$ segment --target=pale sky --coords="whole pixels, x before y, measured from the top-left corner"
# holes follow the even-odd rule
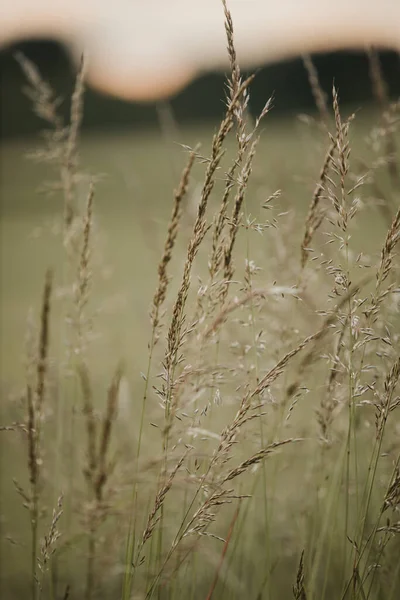
[[[27,39],[38,38],[58,40],[70,49],[72,56],[77,57],[85,50],[88,60],[88,82],[109,94],[133,100],[151,100],[172,95],[202,73],[226,68],[228,64],[222,2],[218,0],[9,0],[0,4],[0,46]],[[400,51],[400,0],[231,0],[228,4],[234,23],[235,44],[240,64],[245,68],[261,66],[266,63],[307,53],[311,53],[344,49],[365,49],[370,45]]]

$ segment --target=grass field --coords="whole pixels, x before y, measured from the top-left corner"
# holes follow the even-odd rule
[[[2,598],[222,598],[395,600],[399,592],[399,422],[397,417],[399,365],[399,274],[395,248],[399,235],[399,186],[387,154],[388,140],[397,145],[397,104],[390,108],[390,128],[380,112],[366,108],[349,124],[336,103],[330,139],[316,117],[276,120],[269,112],[256,131],[262,135],[253,159],[251,142],[234,134],[252,129],[241,111],[230,117],[235,128],[224,140],[226,155],[210,145],[219,123],[183,129],[84,136],[79,143],[80,160],[72,181],[75,219],[65,228],[65,185],[48,193],[52,181],[60,182],[59,160],[27,160],[27,151],[44,142],[28,140],[4,144],[1,150],[1,426],[1,553],[0,594]],[[181,144],[193,147],[200,141],[186,193],[181,175],[190,154]],[[218,239],[213,243],[222,198],[228,187],[232,195]],[[207,172],[215,185],[205,203]],[[96,178],[93,201],[88,194],[90,175]],[[169,214],[182,201],[174,222]],[[165,245],[168,227],[171,262]],[[175,240],[173,224],[179,221],[179,235]],[[43,287],[47,268],[54,274]],[[331,143],[329,164],[321,171]],[[305,230],[310,236],[302,254]],[[237,171],[227,178],[235,159]]]

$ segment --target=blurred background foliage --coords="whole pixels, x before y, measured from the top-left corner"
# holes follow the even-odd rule
[[[37,65],[44,78],[50,80],[61,98],[69,98],[73,86],[75,71],[67,55],[61,46],[50,41],[29,41],[4,49],[0,54],[1,89],[1,134],[3,138],[33,134],[42,128],[39,119],[32,113],[30,100],[20,92],[24,85],[24,77],[14,55],[16,51],[21,51]],[[251,111],[258,113],[268,97],[274,96],[274,116],[314,109],[314,104],[302,58],[269,65],[259,70],[251,90]],[[333,80],[340,93],[341,104],[348,103],[363,106],[372,100],[368,60],[366,54],[358,52],[337,52],[313,57],[324,90],[331,90]],[[142,104],[126,102],[105,96],[89,88],[85,100],[84,130],[100,128],[119,129],[158,126],[163,104]],[[212,73],[199,78],[170,101],[174,117],[181,123],[220,118],[223,110],[222,93],[225,79],[223,73]],[[400,58],[395,52],[385,52],[380,54],[383,73],[392,97],[400,94]]]

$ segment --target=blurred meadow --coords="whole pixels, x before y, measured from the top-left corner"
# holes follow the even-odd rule
[[[124,133],[87,133],[80,141],[82,171],[98,177],[95,205],[96,231],[96,260],[99,271],[95,281],[97,303],[105,306],[100,319],[112,319],[107,328],[107,335],[114,335],[113,345],[123,349],[122,356],[131,356],[138,347],[135,336],[126,333],[140,328],[139,338],[142,343],[151,328],[148,320],[149,306],[157,279],[157,265],[161,255],[171,209],[172,196],[185,163],[186,153],[182,145],[199,145],[206,151],[218,123],[206,122],[202,125],[186,125],[173,132],[154,129]],[[63,207],[62,194],[50,190],[55,170],[32,156],[40,145],[40,138],[27,140],[7,141],[2,143],[1,251],[2,365],[13,381],[22,375],[21,346],[26,330],[26,317],[34,299],[39,299],[42,285],[41,277],[49,265],[62,274],[64,257],[61,222]],[[283,210],[294,210],[299,223],[299,240],[302,232],[300,226],[305,216],[318,173],[325,140],[320,134],[313,115],[275,118],[272,112],[264,126],[254,166],[247,202],[249,214],[260,215],[263,200],[278,189],[284,190],[280,202]],[[372,153],[364,144],[372,126],[379,118],[379,114],[368,107],[361,112],[354,125],[352,148],[356,158],[368,161]],[[375,207],[372,214],[363,218],[363,225],[354,234],[356,239],[364,236],[367,230],[369,243],[378,245],[385,230],[385,220],[379,217],[379,207]],[[190,233],[189,227],[195,213],[202,173],[200,168],[196,171],[191,192],[184,206],[184,235]],[[234,157],[235,141],[232,136],[227,143],[227,162]],[[187,239],[180,242],[181,263],[184,258]],[[85,202],[86,186],[79,191],[81,204]],[[217,192],[212,199],[215,209],[219,200]],[[225,175],[221,172],[218,184],[220,189]],[[254,244],[263,248],[264,240]],[[118,309],[111,305],[114,298]],[[178,269],[182,264],[176,259]]]
[[[398,143],[399,104],[385,97],[383,105],[340,106],[340,91],[330,89],[325,109],[300,115],[276,115],[268,103],[260,123],[247,113],[249,97],[233,58],[226,99],[225,130],[217,120],[181,124],[166,103],[159,108],[160,125],[141,130],[73,132],[81,117],[82,91],[72,99],[71,123],[59,131],[48,118],[44,135],[1,142],[0,302],[1,314],[1,446],[0,597],[6,599],[177,598],[326,599],[395,600],[399,593],[400,424],[398,419],[400,362],[399,266],[396,248],[400,233]],[[37,91],[36,105],[51,109],[55,106]],[[68,188],[74,215],[67,224]],[[225,194],[231,195],[224,214],[221,210]]]

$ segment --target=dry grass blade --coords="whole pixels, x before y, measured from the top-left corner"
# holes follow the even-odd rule
[[[371,303],[366,312],[367,318],[372,317],[374,321],[378,318],[379,312],[379,308],[382,302],[387,295],[390,287],[386,290],[382,290],[382,285],[388,277],[393,267],[394,250],[400,238],[400,208],[399,208],[387,233],[383,247],[381,251],[381,259],[377,270],[375,291],[372,298]]]
[[[235,297],[232,301],[224,305],[211,324],[206,329],[203,335],[205,339],[216,333],[229,315],[230,314],[237,309],[247,304],[257,298],[265,299],[269,296],[282,295],[288,295],[296,297],[298,292],[297,288],[293,288],[281,286],[272,286],[271,288],[261,289],[254,289],[250,291],[241,298],[240,299]]]
[[[222,0],[225,18],[225,27],[227,42],[227,50],[230,61],[231,79],[229,83],[232,99],[234,97],[240,84],[241,78],[240,68],[237,62],[237,58],[234,40],[234,32],[233,23],[230,11],[229,11],[226,0]]]
[[[28,380],[26,394],[28,417],[27,423],[28,443],[28,450],[30,481],[33,491],[33,496],[36,497],[38,480],[39,450],[39,444],[40,424],[45,396],[45,387],[48,364],[49,338],[49,326],[51,302],[52,284],[52,272],[49,270],[46,275],[42,301],[39,342],[37,351],[36,366],[37,371],[36,376],[36,384],[35,395]]]
[[[63,512],[62,506],[63,504],[63,496],[61,495],[58,499],[57,504],[57,508],[53,509],[52,518],[48,534],[44,536],[41,548],[41,557],[39,561],[39,567],[43,575],[45,574],[49,567],[50,561],[56,550],[56,544],[61,535],[58,529],[58,524]]]
[[[70,120],[70,125],[68,135],[66,151],[66,158],[67,166],[74,169],[77,167],[76,162],[77,158],[78,138],[83,118],[84,81],[86,68],[85,58],[82,54],[80,61],[80,63],[75,81],[75,86],[71,97]]]
[[[383,76],[379,55],[375,47],[370,47],[367,51],[370,75],[373,91],[376,99],[383,112],[387,108],[389,103],[387,86]]]
[[[123,368],[121,364],[117,368],[108,391],[107,405],[103,420],[101,435],[99,443],[98,462],[98,472],[95,487],[96,498],[100,501],[102,498],[104,486],[107,480],[108,470],[106,461],[111,437],[112,426],[117,414],[118,402],[118,396],[121,379],[123,375]]]
[[[381,109],[382,113],[382,117],[384,137],[386,144],[386,157],[389,174],[396,187],[400,181],[400,175],[396,158],[397,150],[395,138],[392,130],[390,126],[390,101],[387,86],[382,72],[382,68],[378,52],[375,47],[370,47],[367,52],[369,64],[369,69],[373,92],[377,102]]]
[[[316,340],[323,338],[328,332],[337,319],[340,311],[362,288],[372,280],[372,275],[367,275],[358,282],[358,283],[351,286],[346,293],[341,296],[339,301],[332,312],[329,313],[325,318],[324,322],[316,336]],[[299,367],[299,373],[304,373],[304,370],[315,363],[315,347],[313,347],[306,354],[301,361]],[[296,387],[292,388],[292,392]]]
[[[335,394],[335,386],[337,381],[339,370],[340,358],[343,351],[343,340],[348,324],[348,318],[346,318],[343,324],[342,323],[339,335],[335,338],[335,345],[332,358],[332,363],[330,367],[326,389],[326,393],[322,395],[320,406],[316,409],[317,420],[320,427],[321,434],[320,436],[322,441],[326,443],[330,441],[329,435],[329,431],[335,409],[338,405],[338,401]]]
[[[165,482],[156,495],[154,506],[148,517],[147,523],[138,549],[138,560],[144,545],[151,536],[160,518],[157,514],[159,513],[167,495],[171,487],[176,474],[182,465],[189,451],[186,451],[178,461],[168,476],[168,478],[165,478]]]
[[[40,337],[38,350],[37,371],[36,402],[35,409],[40,416],[43,406],[45,391],[45,382],[48,365],[49,335],[49,326],[53,277],[52,271],[48,270],[46,274],[43,295],[41,316],[40,329]]]
[[[53,277],[52,273],[49,269],[46,274],[42,299],[39,339],[36,360],[36,382],[35,393],[33,392],[29,374],[27,376],[26,394],[27,414],[28,464],[30,487],[30,495],[25,494],[20,486],[16,486],[19,491],[26,499],[30,514],[31,528],[31,594],[32,600],[37,598],[39,583],[36,572],[37,566],[38,538],[38,528],[40,515],[39,506],[39,492],[41,456],[41,425],[46,388],[46,381],[48,369],[49,337],[51,300]]]
[[[91,270],[92,237],[93,223],[93,209],[95,189],[93,179],[90,183],[86,203],[86,209],[83,218],[82,247],[80,253],[78,265],[78,271],[76,281],[73,285],[76,311],[76,323],[77,345],[75,353],[80,358],[84,349],[86,337],[85,334],[85,318],[84,311],[89,299],[92,275]]]
[[[238,148],[238,154],[235,164],[239,165],[244,158],[246,150],[248,150],[245,162],[238,177],[236,193],[231,217],[229,221],[229,230],[223,251],[224,278],[227,284],[221,290],[221,301],[224,302],[228,293],[229,283],[233,276],[233,252],[241,219],[241,212],[247,191],[257,146],[259,141],[258,137],[253,140],[255,134],[262,120],[272,108],[272,97],[267,101],[256,120],[253,130],[248,133],[246,131],[245,110],[246,110],[249,97],[247,96],[242,104],[240,104],[236,112],[236,116],[238,124],[237,136]],[[224,204],[225,196],[224,196],[218,221],[224,216],[226,212]],[[230,186],[230,181],[233,176],[233,169],[228,174],[226,193]]]
[[[52,132],[46,132],[46,147],[36,154],[39,159],[58,163],[60,181],[56,185],[56,189],[61,189],[64,197],[64,210],[65,242],[68,249],[71,241],[70,231],[75,215],[75,188],[77,177],[78,155],[78,136],[83,116],[83,106],[85,63],[82,57],[71,100],[70,119],[69,127],[65,127],[63,118],[58,114],[60,102],[51,87],[41,76],[36,66],[21,53],[17,53],[16,58],[20,65],[30,86],[25,92],[32,101],[34,112],[52,127]]]
[[[239,183],[237,192],[235,198],[232,216],[230,220],[230,229],[224,252],[224,277],[227,282],[230,281],[233,275],[233,252],[241,216],[241,211],[247,188],[252,169],[252,165],[256,150],[258,140],[255,140],[251,145],[249,152],[239,178]],[[224,296],[226,296],[227,290],[227,285],[224,289],[225,291]]]
[[[85,418],[87,435],[87,457],[88,463],[84,472],[86,477],[89,481],[93,481],[97,463],[96,441],[97,433],[97,427],[93,401],[92,391],[88,369],[86,364],[82,362],[78,367],[78,372],[81,384],[83,399],[83,413]]]
[[[250,399],[260,394],[276,380],[283,372],[285,368],[292,358],[298,354],[302,350],[310,343],[318,339],[324,335],[327,329],[325,326],[316,332],[307,337],[295,348],[283,356],[276,364],[261,380],[254,390],[250,393]]]
[[[236,495],[232,489],[224,489],[224,484],[235,479],[244,473],[252,466],[261,462],[277,448],[298,440],[292,439],[289,439],[278,442],[272,443],[255,454],[248,459],[219,477],[217,486],[213,485],[214,489],[206,498],[195,512],[191,516],[185,526],[181,528],[172,545],[164,564],[169,560],[172,554],[176,549],[181,541],[188,536],[194,535],[212,535],[206,530],[214,520],[216,516],[215,511],[220,507],[230,503],[234,500],[248,497],[248,495]],[[239,427],[250,419],[243,414],[239,415],[240,409],[234,420],[229,427],[222,432],[221,439],[218,449],[216,450],[206,473],[201,480],[201,488],[202,488],[207,476],[217,461],[225,456],[224,464],[227,460],[226,455],[232,444]],[[241,408],[245,406],[246,401],[243,401]]]
[[[237,135],[238,151],[234,162],[226,174],[226,180],[224,192],[218,213],[214,216],[214,227],[212,243],[212,250],[209,262],[209,271],[212,282],[221,267],[222,260],[226,263],[226,253],[232,243],[231,253],[233,249],[232,237],[236,235],[240,217],[240,212],[251,171],[252,162],[254,157],[257,141],[253,142],[248,154],[245,166],[244,165],[236,183],[235,178],[235,173],[242,163],[246,152],[263,117],[269,112],[272,103],[271,99],[267,102],[263,110],[257,119],[254,129],[249,133],[246,132],[246,112],[249,100],[249,95],[246,89],[246,94],[238,105],[235,111],[235,116],[237,124]],[[225,249],[221,239],[224,227],[227,220],[227,216],[228,204],[232,190],[235,186],[237,182],[238,190],[235,197],[234,205],[232,215],[230,221],[230,228],[229,239],[225,243]]]
[[[300,559],[296,578],[296,582],[293,588],[293,595],[296,600],[307,600],[307,597],[305,589],[304,562],[304,551],[303,549]]]
[[[212,246],[211,256],[209,262],[210,278],[212,282],[220,269],[223,256],[223,248],[220,242],[227,216],[228,205],[231,192],[235,185],[235,180],[234,176],[239,164],[240,164],[236,159],[226,175],[226,179],[224,192],[218,214],[214,218],[214,224]]]
[[[78,137],[83,117],[84,80],[85,74],[85,62],[84,57],[82,54],[78,73],[75,82],[75,87],[71,98],[70,121],[65,147],[65,152],[61,169],[61,175],[64,193],[64,221],[67,231],[72,223],[75,215],[74,196],[75,175],[78,165]]]
[[[63,600],[69,600],[70,596],[70,589],[71,591],[70,585],[67,585],[65,589],[64,595],[63,596]]]
[[[339,177],[339,185],[340,193],[336,192],[335,185],[329,190],[329,196],[334,208],[338,214],[338,226],[343,232],[347,232],[348,223],[350,216],[347,206],[347,199],[346,180],[349,173],[349,167],[350,148],[348,136],[350,119],[343,123],[340,112],[338,91],[333,85],[333,107],[335,120],[336,132],[337,159],[331,161],[333,172]]]
[[[88,547],[86,581],[85,600],[92,600],[95,593],[95,570],[97,539],[97,531],[100,524],[106,519],[108,507],[103,503],[104,489],[110,475],[110,468],[107,462],[113,424],[117,413],[119,388],[123,372],[122,366],[120,364],[117,368],[108,391],[107,404],[103,419],[99,443],[99,449],[96,454],[95,426],[90,385],[87,371],[83,368],[79,371],[86,404],[86,421],[88,440],[88,466],[84,471],[87,481],[89,490],[88,517]]]
[[[189,178],[197,153],[197,149],[190,151],[188,162],[183,171],[179,185],[174,194],[174,199],[172,213],[168,228],[167,238],[165,244],[162,258],[158,267],[158,286],[154,296],[151,317],[153,329],[155,330],[159,323],[159,315],[160,309],[165,299],[168,283],[167,268],[171,258],[177,235],[182,211],[181,207],[183,199],[186,195],[189,183]]]
[[[269,455],[275,451],[278,448],[284,445],[296,442],[301,440],[299,439],[290,438],[278,442],[270,443],[267,447],[263,448],[259,451],[243,462],[236,467],[230,470],[223,478],[222,483],[225,483],[234,479],[239,476],[253,466],[260,463],[262,461]]]
[[[78,284],[77,297],[76,299],[79,311],[81,313],[88,300],[89,287],[91,274],[89,268],[90,264],[91,250],[90,246],[92,229],[93,227],[93,205],[95,189],[93,179],[90,183],[86,204],[86,210],[83,219],[83,238],[78,270]]]
[[[182,338],[183,316],[190,286],[191,272],[193,263],[201,243],[207,231],[205,216],[208,201],[215,182],[215,174],[223,155],[223,144],[226,137],[233,125],[233,116],[236,104],[253,79],[252,75],[241,84],[233,98],[228,105],[226,113],[217,133],[213,138],[211,159],[209,160],[202,189],[196,218],[193,229],[192,237],[189,243],[185,265],[181,283],[173,309],[167,340],[167,350],[165,360],[168,383],[172,383],[172,372],[177,363],[177,356]]]
[[[15,422],[10,425],[4,425],[0,426],[0,431],[22,431],[27,434],[27,427],[25,423],[19,423]]]
[[[253,146],[250,149],[246,162],[239,177],[238,190],[235,199],[233,213],[231,218],[229,238],[224,247],[221,241],[221,237],[227,216],[228,204],[231,192],[235,185],[235,173],[242,163],[247,149],[262,119],[271,108],[271,98],[266,104],[256,121],[254,129],[250,133],[246,133],[246,113],[248,108],[249,98],[248,88],[246,88],[241,96],[236,102],[234,113],[237,125],[236,135],[238,146],[238,151],[235,161],[227,172],[225,188],[219,211],[214,218],[214,226],[211,257],[209,263],[210,276],[212,281],[220,269],[223,259],[225,264],[225,279],[230,280],[226,273],[231,272],[230,262],[232,261],[232,253],[234,242],[239,222],[240,212],[243,201],[248,179],[251,172],[251,165],[254,155],[257,142],[253,142]],[[226,2],[222,0],[225,17],[225,27],[227,38],[227,47],[230,60],[231,73],[228,81],[229,99],[232,102],[242,82],[241,72],[238,64],[234,42],[234,34],[232,18]],[[223,293],[223,299],[227,292],[227,287]],[[230,247],[230,257],[226,256]]]
[[[400,403],[399,397],[393,401],[393,396],[400,377],[400,355],[394,362],[386,377],[384,384],[384,391],[382,395],[375,404],[376,412],[375,419],[376,431],[376,435],[378,439],[382,436],[384,428],[390,412],[399,407]]]
[[[321,339],[327,334],[334,323],[337,319],[339,312],[348,301],[357,294],[364,285],[371,281],[372,277],[368,275],[356,284],[350,287],[346,294],[343,295],[333,311],[327,315],[324,322],[319,331],[314,334],[310,337],[317,341]],[[336,405],[333,395],[333,387],[336,376],[335,363],[330,372],[328,383],[328,394],[322,398],[321,405],[317,410],[317,419],[322,431],[322,439],[327,442],[326,433],[329,424],[332,417],[332,413]],[[298,375],[294,382],[287,386],[286,391],[287,398],[295,395],[299,388],[306,369],[315,364],[316,360],[316,346],[313,346],[302,359],[297,370]],[[339,361],[338,354],[341,342],[346,327],[347,319],[342,327],[340,336],[337,341],[337,351],[334,356],[334,361]]]
[[[53,91],[47,82],[43,80],[41,75],[36,65],[20,52],[16,52],[15,57],[20,65],[28,82],[31,86],[25,90],[27,96],[31,99],[34,111],[37,116],[53,126],[56,130],[61,131],[63,127],[63,123],[57,112],[59,101],[55,96]]]
[[[207,596],[206,600],[211,600],[218,582],[219,577],[227,552],[232,536],[235,524],[239,515],[240,506],[236,509],[230,524],[229,530],[225,540],[223,549],[216,571],[214,578]]]
[[[303,55],[303,63],[307,72],[309,83],[314,99],[316,105],[320,115],[321,123],[324,127],[328,128],[329,126],[330,117],[327,102],[327,95],[323,90],[320,83],[317,70],[310,55]]]
[[[390,508],[397,510],[400,504],[400,471],[398,463],[395,468],[391,483],[386,493],[383,505],[383,509],[387,510]]]
[[[36,445],[36,434],[37,436],[36,426],[35,409],[33,399],[33,395],[31,387],[27,386],[26,396],[28,416],[27,422],[28,442],[28,466],[30,477],[30,482],[33,487],[36,483],[37,479],[38,463],[36,453],[37,450]]]
[[[336,140],[333,140],[325,156],[324,162],[321,169],[318,182],[316,185],[310,205],[306,220],[304,237],[301,246],[301,267],[303,270],[308,259],[310,244],[315,233],[323,221],[323,216],[319,209],[321,198],[325,188],[325,185],[336,146]]]
[[[381,260],[377,276],[377,290],[388,276],[392,266],[393,256],[393,252],[396,245],[400,238],[400,208],[399,208],[388,231],[381,254]]]

